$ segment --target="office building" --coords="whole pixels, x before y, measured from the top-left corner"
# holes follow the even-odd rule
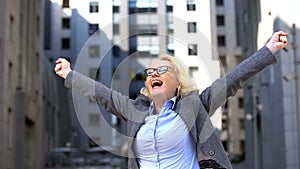
[[[269,1],[262,0],[260,1],[236,1],[236,5],[238,10],[238,33],[244,56],[248,56],[266,44],[269,39],[275,31],[282,30],[288,33],[289,45],[283,50],[276,53],[277,63],[270,66],[257,76],[249,81],[245,86],[244,94],[246,123],[245,121],[246,142],[246,163],[242,168],[260,169],[277,168],[295,169],[299,168],[299,87],[299,70],[299,52],[297,39],[299,39],[299,11],[297,7],[299,6],[299,1],[293,0],[288,0],[283,3],[280,1],[272,1],[271,5]]]
[[[108,1],[87,1],[85,2],[73,0],[51,0],[47,9],[49,10],[46,15],[46,24],[50,27],[46,27],[45,36],[45,55],[55,66],[55,60],[60,57],[65,58],[71,62],[71,68],[97,81],[100,81],[109,87],[112,73],[112,59],[110,49],[111,49],[112,31],[111,22],[112,24],[112,2]],[[110,127],[111,115],[103,113],[103,109],[98,107],[92,99],[69,90],[66,102],[69,106],[69,112],[61,112],[68,113],[70,118],[65,125],[70,126],[71,130],[64,136],[67,137],[65,144],[71,147],[78,147],[84,150],[97,144],[102,145],[111,146],[112,140],[111,134],[113,129]],[[64,87],[62,83],[60,87]]]
[[[218,50],[219,58],[225,73],[229,73],[234,67],[240,63],[242,59],[240,43],[238,37],[236,33],[237,25],[238,23],[236,19],[236,6],[234,0],[215,0],[213,4],[214,4],[215,15],[211,16],[214,20],[215,26],[217,33],[215,37],[217,42],[216,45]],[[243,99],[243,91],[241,88],[234,97],[230,97],[227,101],[223,107],[222,124],[222,131],[221,138],[223,145],[229,156],[230,160],[234,163],[239,163],[244,161],[245,155],[245,143],[244,122]]]
[[[43,117],[44,119],[42,97],[43,93],[42,82],[42,72],[43,68],[42,63],[43,51],[42,47],[43,41],[43,31],[42,27],[43,21],[43,1],[39,0],[24,1],[10,0],[4,0],[0,2],[0,19],[1,23],[0,28],[0,69],[1,73],[0,90],[0,125],[1,123],[0,140],[0,168],[13,168],[17,169],[30,168],[42,168],[44,158],[42,146],[37,145],[43,145]]]

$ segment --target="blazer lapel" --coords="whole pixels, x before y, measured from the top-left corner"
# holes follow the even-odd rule
[[[200,101],[197,92],[194,92],[189,95],[185,97],[184,96],[181,100],[180,99],[176,105],[175,111],[176,111],[185,123],[187,126],[189,131],[193,131],[191,132],[193,136],[197,141],[196,132],[191,130],[195,130],[195,124],[199,109]]]

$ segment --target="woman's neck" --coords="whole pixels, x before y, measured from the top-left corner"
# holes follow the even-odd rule
[[[154,106],[154,112],[155,110],[154,114],[160,114],[161,111],[163,106],[164,105],[166,101],[170,100],[171,98],[166,97],[166,95],[160,95],[152,98]]]
[[[154,114],[158,114],[156,115],[160,114],[161,111],[164,103],[159,103],[155,102],[153,103],[154,105]]]

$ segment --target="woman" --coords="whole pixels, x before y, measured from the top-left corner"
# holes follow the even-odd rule
[[[86,77],[75,71],[71,70],[69,62],[64,59],[60,58],[56,61],[55,72],[65,79],[65,86],[90,96],[105,107],[107,111],[127,121],[128,132],[127,133],[132,139],[129,140],[129,152],[128,168],[136,169],[139,168],[188,168],[192,169],[207,168],[232,168],[231,164],[213,127],[209,119],[209,115],[212,115],[216,109],[224,103],[229,96],[233,96],[242,86],[243,82],[260,71],[268,65],[277,62],[273,54],[287,45],[287,33],[280,31],[274,33],[267,45],[242,62],[226,76],[217,80],[199,95],[193,82],[184,66],[175,57],[163,57],[149,68],[144,70],[147,76],[145,84],[145,88],[141,90],[142,95],[138,96],[134,101],[113,90],[109,89],[102,84],[94,81]]]

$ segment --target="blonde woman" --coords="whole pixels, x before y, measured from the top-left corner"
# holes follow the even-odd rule
[[[209,119],[209,115],[213,114],[215,110],[225,102],[226,98],[235,95],[236,91],[242,87],[243,82],[263,69],[268,65],[275,63],[276,59],[273,54],[287,45],[287,34],[281,31],[274,33],[267,45],[242,62],[227,75],[217,80],[199,95],[194,82],[189,76],[188,71],[178,59],[168,56],[162,57],[150,67],[145,70],[146,77],[145,87],[141,91],[142,94],[133,100],[90,79],[75,71],[71,70],[69,62],[61,58],[56,61],[55,72],[65,79],[65,86],[95,98],[97,102],[105,107],[107,111],[112,113],[118,117],[127,121],[128,130],[127,135],[133,139],[129,140],[128,161],[128,168],[132,169],[177,168],[188,169],[211,168],[232,168],[232,167],[219,139],[214,131]]]

